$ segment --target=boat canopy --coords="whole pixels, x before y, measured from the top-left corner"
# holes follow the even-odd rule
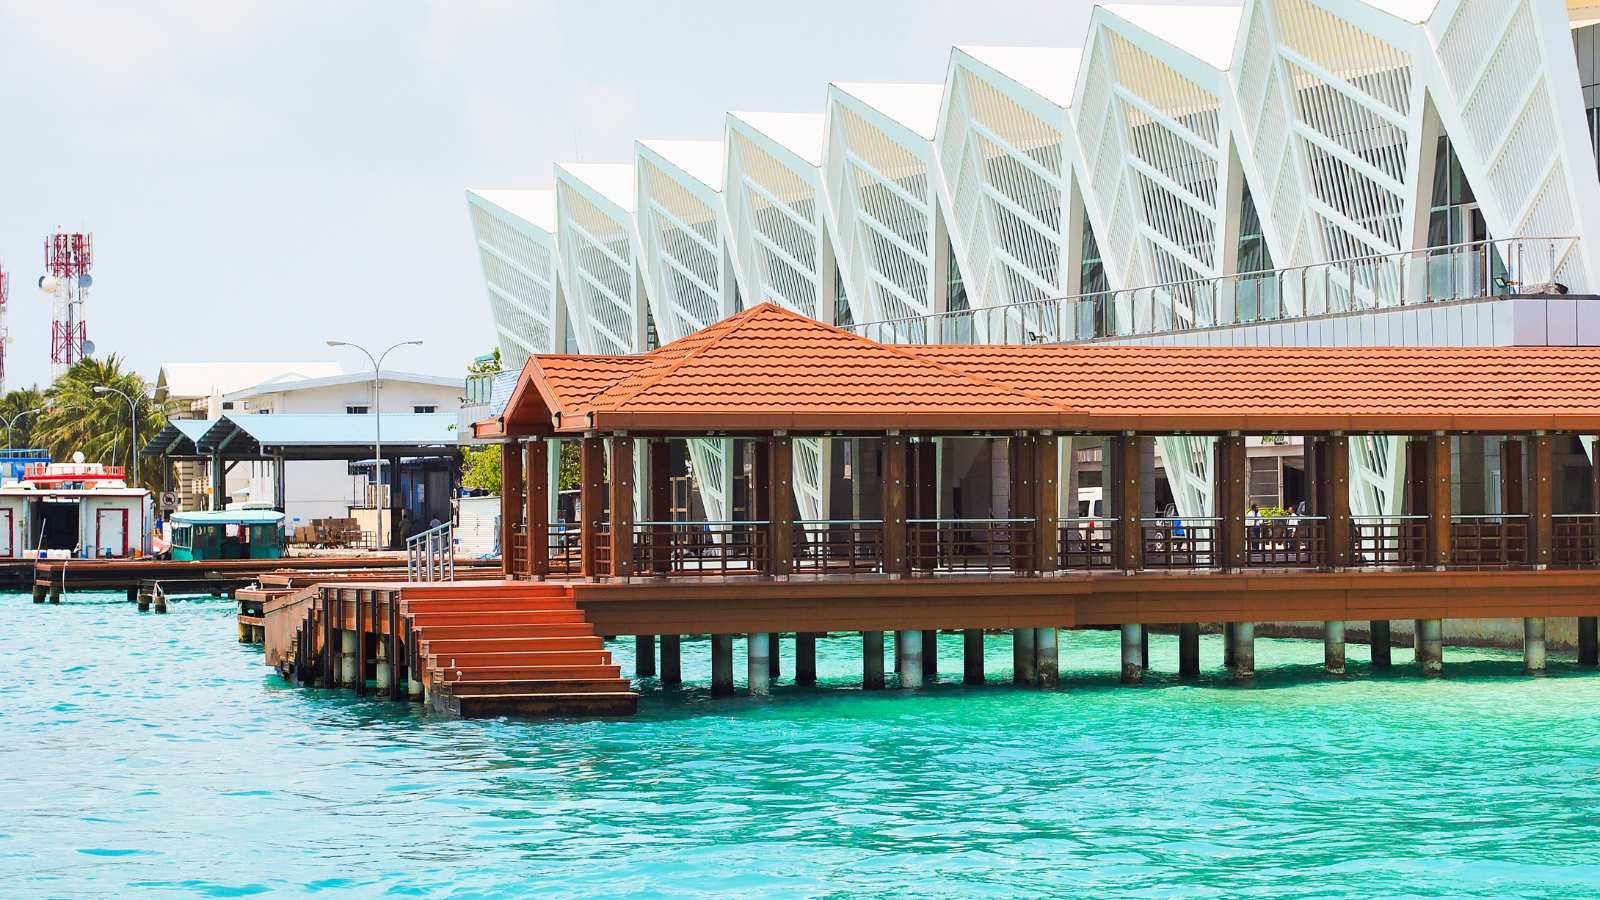
[[[255,525],[278,524],[284,519],[284,513],[271,510],[216,510],[214,511],[190,511],[174,513],[171,518],[173,523],[183,525]]]

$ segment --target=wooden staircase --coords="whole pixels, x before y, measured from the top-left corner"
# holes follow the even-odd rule
[[[638,697],[577,605],[570,589],[557,584],[528,582],[492,584],[444,583],[404,586],[399,605],[417,647],[432,704],[441,712],[464,717],[507,715],[601,716],[634,714]]]

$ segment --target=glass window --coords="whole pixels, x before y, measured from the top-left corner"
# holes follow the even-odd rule
[[[956,255],[951,244],[947,240],[947,256],[948,260],[947,275],[947,308],[951,311],[965,311],[971,308],[969,299]]]
[[[854,323],[848,296],[842,278],[842,273],[835,267],[834,316],[834,324],[843,328],[848,328]]]
[[[437,412],[437,405],[413,405],[413,413],[418,414],[431,414]]]
[[[367,405],[346,405],[346,413],[352,415],[364,415],[369,414],[371,408]]]

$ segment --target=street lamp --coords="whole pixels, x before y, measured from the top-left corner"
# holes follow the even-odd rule
[[[0,414],[0,421],[4,421],[7,435],[7,450],[16,450],[13,440],[12,427],[14,422],[28,415],[43,412],[43,408],[37,408],[29,410],[21,411],[8,418]]]
[[[372,363],[374,374],[374,403],[375,425],[374,462],[375,482],[381,495],[382,477],[381,434],[381,363],[391,351],[403,346],[419,346],[424,342],[420,340],[403,341],[391,345],[375,358],[364,346],[352,342],[329,340],[325,343],[330,347],[349,347],[362,351]],[[388,542],[384,528],[384,507],[380,501],[377,511],[377,525],[378,539],[384,549],[388,549]],[[398,487],[399,472],[394,472],[392,477],[391,493]]]
[[[103,385],[95,385],[92,390],[95,394],[115,393],[129,403],[130,411],[130,467],[133,477],[129,483],[136,486],[139,484],[138,446],[137,435],[137,408],[134,399],[123,391]]]

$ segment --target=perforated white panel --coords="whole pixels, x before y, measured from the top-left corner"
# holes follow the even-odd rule
[[[632,213],[610,202],[559,168],[557,186],[558,244],[562,266],[563,288],[581,353],[624,354],[643,351],[638,317],[643,316],[642,298],[637,295],[636,288]]]
[[[555,351],[556,256],[554,235],[469,192],[469,213],[477,244],[492,318],[505,370],[519,370],[530,355]]]

